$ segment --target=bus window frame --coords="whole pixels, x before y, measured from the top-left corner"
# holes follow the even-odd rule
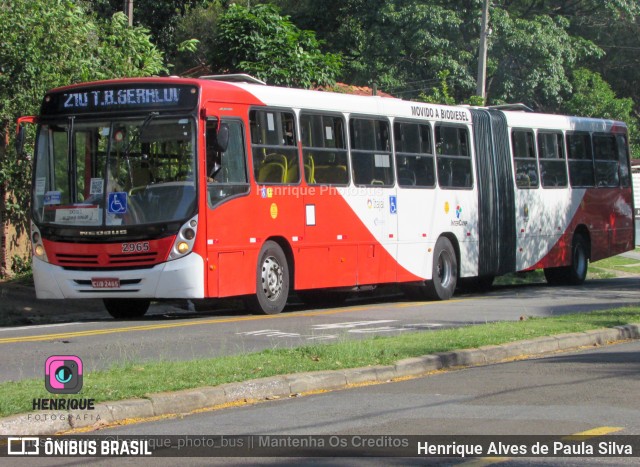
[[[309,180],[306,171],[303,170],[304,174],[304,179],[307,184],[311,186],[328,186],[347,187],[351,182],[352,166],[349,147],[350,143],[348,124],[348,120],[343,113],[335,112],[329,112],[306,108],[299,110],[298,115],[299,141],[300,141],[301,155],[303,162],[303,168],[306,168],[306,159],[305,150],[311,150],[321,152],[331,152],[331,148],[322,148],[315,146],[305,146],[302,135],[303,131],[303,127],[301,122],[303,116],[326,117],[332,117],[340,119],[342,125],[344,148],[335,148],[335,152],[344,151],[346,166],[346,173],[347,179],[345,183],[318,182],[313,180]],[[318,164],[314,160],[314,166]]]
[[[396,182],[398,187],[404,189],[434,189],[438,186],[435,141],[434,125],[430,121],[424,120],[401,118],[395,118],[392,123],[394,156],[396,171]],[[396,132],[395,127],[396,123],[400,125],[404,124],[417,125],[425,125],[428,129],[431,140],[430,143],[430,153],[423,153],[399,152],[396,142]],[[429,185],[418,185],[416,180],[416,185],[404,185],[400,183],[398,157],[399,154],[406,157],[422,158],[425,157],[430,158],[432,163],[433,177],[433,184]]]
[[[464,190],[471,191],[475,190],[476,183],[475,162],[475,155],[473,145],[473,138],[470,126],[448,122],[449,121],[436,121],[432,127],[434,147],[434,154],[436,166],[436,176],[437,186],[442,190]],[[449,186],[440,184],[440,172],[439,159],[440,157],[459,160],[470,160],[470,168],[471,184],[468,186],[461,186],[453,185]],[[441,127],[464,129],[467,135],[468,156],[457,155],[439,154],[438,149],[437,135],[436,130]]]
[[[569,183],[572,188],[596,188],[596,181],[594,160],[593,147],[592,134],[590,131],[582,130],[574,130],[565,132],[565,145],[567,153],[567,160]],[[571,167],[571,161],[587,161],[587,158],[581,159],[570,159],[570,145],[567,139],[576,135],[581,135],[589,137],[590,158],[592,170],[591,169],[592,179],[592,184],[585,185],[577,184],[573,184],[571,174],[572,174]]]
[[[540,182],[540,187],[543,189],[564,189],[568,188],[570,184],[569,179],[568,164],[566,142],[565,134],[561,130],[547,129],[537,129],[535,136],[535,142],[537,150]],[[544,183],[542,164],[544,162],[548,162],[550,161],[564,162],[564,167],[565,183],[561,185],[549,185]],[[541,156],[540,145],[540,141],[539,139],[541,135],[552,135],[559,136],[561,144],[560,146],[562,153],[562,158],[549,158]]]
[[[247,141],[247,135],[245,121],[239,117],[225,117],[209,116],[202,121],[204,129],[204,149],[203,153],[205,168],[203,175],[204,179],[203,184],[205,185],[207,206],[209,210],[213,210],[217,208],[221,205],[231,200],[251,195],[251,181],[249,171],[249,161]],[[235,123],[240,125],[242,139],[245,183],[232,183],[213,181],[209,182],[208,163],[207,125],[212,122],[216,122],[216,125]],[[212,201],[211,191],[218,187],[228,187],[230,186],[238,187],[245,186],[245,191],[226,196],[214,203]]]
[[[539,155],[537,145],[537,139],[536,132],[533,128],[525,127],[511,127],[509,132],[510,148],[512,157],[514,174],[514,184],[517,189],[532,190],[540,188],[541,184],[539,164]],[[533,148],[533,157],[516,157],[514,133],[519,132],[531,135],[531,148]],[[521,185],[518,181],[518,162],[522,161],[533,161],[536,173],[536,184],[531,183],[529,173],[525,175],[529,178],[529,185]]]
[[[594,166],[595,187],[599,188],[615,188],[620,187],[620,169],[618,145],[618,141],[616,135],[610,132],[592,132],[591,137]],[[603,162],[613,162],[616,164],[615,177],[618,183],[614,184],[601,184],[598,174],[598,167],[604,165]],[[613,157],[609,159],[598,159],[596,152],[596,144],[595,139],[604,137],[613,140]]]
[[[298,114],[293,108],[274,106],[253,106],[249,108],[247,116],[249,138],[247,148],[250,153],[252,174],[250,178],[257,185],[299,186],[303,179],[303,166],[301,156],[300,146],[301,140],[300,141]],[[270,112],[287,113],[291,115],[294,126],[293,131],[293,145],[280,145],[258,144],[254,143],[251,122],[251,112]],[[295,151],[298,173],[297,180],[290,182],[286,181],[288,169],[288,165],[285,169],[284,178],[285,182],[260,181],[258,178],[258,167],[254,153],[254,148],[262,149],[275,148],[282,148],[285,150],[290,150]],[[273,154],[281,155],[285,157],[284,154],[272,153]],[[270,156],[272,154],[266,154],[265,158]]]
[[[348,130],[348,149],[351,171],[351,179],[355,187],[364,188],[372,187],[379,188],[391,188],[396,186],[396,181],[393,140],[392,127],[392,119],[387,116],[368,114],[350,114],[347,120]],[[374,171],[375,169],[375,157],[377,152],[381,155],[389,155],[389,172],[392,179],[390,183],[376,184],[372,182],[378,179],[372,178],[370,183],[363,184],[361,183],[356,183],[355,170],[356,165],[354,164],[353,157],[354,152],[374,155]],[[371,149],[353,149],[354,140],[351,129],[351,124],[353,120],[367,120],[387,123],[387,141],[390,149],[385,150]],[[372,175],[375,176],[375,171]]]

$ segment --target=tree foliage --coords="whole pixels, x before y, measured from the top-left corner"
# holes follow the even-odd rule
[[[152,43],[147,30],[141,27],[129,28],[126,17],[120,12],[104,22],[87,13],[83,5],[63,0],[4,0],[0,12],[0,199],[5,200],[5,193],[13,193],[0,211],[0,222],[10,221],[15,227],[26,226],[30,164],[16,155],[10,144],[16,118],[21,115],[36,114],[45,92],[50,88],[85,81],[126,76],[147,76],[164,72],[163,57]]]
[[[209,61],[212,68],[224,72],[240,72],[247,73],[276,85],[303,87],[307,88],[316,85],[333,84],[340,67],[340,56],[335,54],[323,54],[320,50],[320,44],[312,31],[300,30],[286,17],[281,16],[276,8],[270,5],[259,4],[249,8],[236,4],[232,4],[220,17],[215,38],[215,46],[210,50]]]
[[[598,74],[586,69],[582,68],[574,71],[572,78],[573,90],[570,97],[564,104],[562,110],[569,114],[618,120],[626,122],[629,128],[631,137],[630,145],[634,157],[640,157],[640,142],[638,132],[638,122],[633,113],[634,101],[630,98],[618,98],[609,84]]]

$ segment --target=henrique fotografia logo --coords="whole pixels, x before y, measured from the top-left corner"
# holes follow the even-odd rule
[[[82,362],[80,358],[76,356],[58,356],[50,356],[46,361],[45,366],[45,387],[50,393],[57,394],[74,394],[81,391],[83,383],[83,371]]]

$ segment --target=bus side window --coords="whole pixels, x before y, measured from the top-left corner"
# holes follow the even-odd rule
[[[601,187],[617,187],[619,184],[619,172],[618,167],[619,163],[616,142],[616,137],[612,134],[594,134],[593,139],[594,159],[596,182],[596,186]]]
[[[394,124],[394,133],[396,156],[396,161],[398,185],[402,187],[435,187],[435,171],[431,128],[428,124],[397,121]]]
[[[390,186],[394,185],[393,161],[391,155],[391,148],[389,126],[389,122],[372,118],[352,118],[350,124],[352,167],[355,185],[365,186],[369,185]]]
[[[567,150],[569,163],[569,178],[572,187],[591,187],[595,186],[595,182],[591,139],[591,135],[586,132],[573,132],[566,135]]]
[[[303,112],[300,117],[305,179],[310,184],[333,185],[345,185],[349,183],[346,141],[345,140],[344,121],[341,116],[314,114]]]
[[[541,183],[544,188],[553,187],[566,187],[568,183],[566,163],[562,133],[539,132],[537,137],[540,170],[541,178]]]
[[[515,168],[516,184],[519,188],[537,188],[539,184],[538,179],[538,171],[533,131],[529,130],[517,130],[513,129],[511,134],[512,138],[512,150]]]
[[[444,188],[465,188],[470,189],[473,185],[473,181],[470,149],[469,144],[469,134],[467,128],[459,126],[455,126],[442,124],[437,124],[435,130],[435,135],[438,171],[437,176],[439,185]]]
[[[296,183],[300,182],[299,156],[298,152],[294,113],[270,109],[250,110],[250,125],[252,141],[251,142],[255,180],[259,183],[274,184]]]
[[[629,164],[629,156],[627,140],[627,135],[622,134],[618,134],[616,137],[618,155],[620,184],[623,187],[631,187],[631,180]]]

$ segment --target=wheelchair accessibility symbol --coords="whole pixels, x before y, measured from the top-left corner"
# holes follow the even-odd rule
[[[108,194],[108,213],[113,214],[125,214],[127,211],[127,192],[112,192]]]

